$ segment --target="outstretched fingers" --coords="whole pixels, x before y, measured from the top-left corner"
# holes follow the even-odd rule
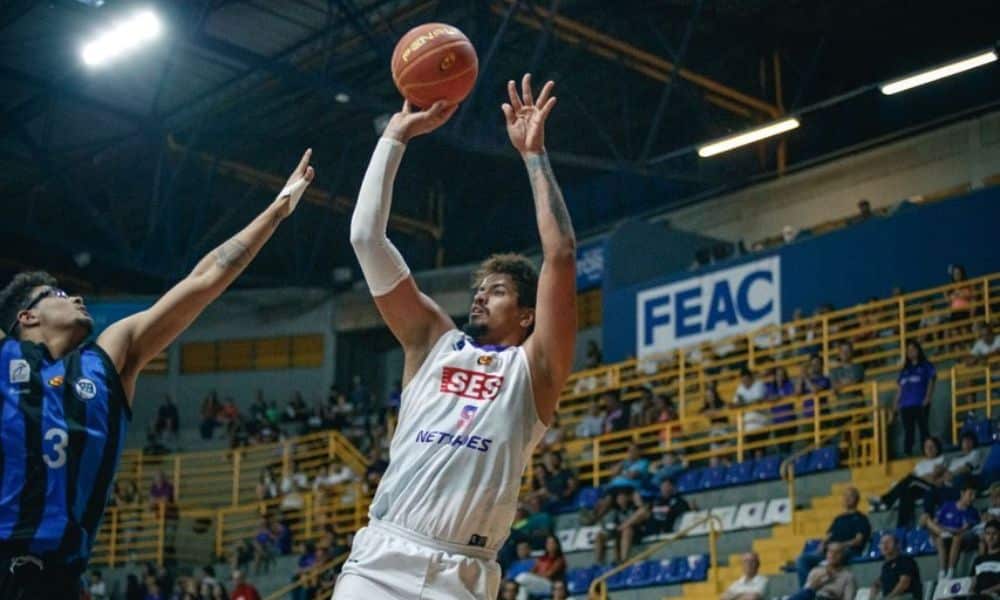
[[[554,97],[550,97],[542,107],[540,111],[541,117],[543,120],[547,119],[550,113],[556,104],[558,98]]]
[[[303,154],[293,174],[293,175],[300,175],[304,173],[309,165],[311,159],[312,149],[308,147]]]
[[[535,104],[536,107],[543,109],[554,88],[554,82],[550,80],[543,87],[541,91]]]
[[[501,106],[501,109],[504,115],[506,121],[508,125],[513,125],[516,121],[516,115],[511,105],[507,103],[503,103]]]
[[[521,100],[518,95],[516,89],[515,82],[511,79],[508,83],[507,87],[510,103],[515,113],[519,112],[523,106]]]
[[[534,105],[533,94],[531,88],[531,73],[525,73],[522,79],[522,98],[524,105],[529,106]]]

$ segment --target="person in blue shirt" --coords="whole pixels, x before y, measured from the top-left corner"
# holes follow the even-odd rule
[[[796,395],[795,384],[789,379],[786,368],[782,366],[776,366],[772,372],[772,379],[765,386],[767,401]],[[772,405],[771,410],[772,415],[771,420],[774,425],[795,421],[794,406],[793,402],[788,404]],[[795,433],[795,426],[773,430],[773,434],[777,437],[789,436]],[[780,452],[788,452],[792,446],[788,441],[778,445]]]
[[[922,445],[929,436],[928,421],[931,401],[937,377],[935,367],[927,358],[920,343],[915,340],[909,340],[906,345],[906,359],[898,376],[898,391],[894,407],[901,417],[905,433],[904,450],[907,455],[912,455],[915,427],[919,427]]]
[[[979,512],[971,505],[975,499],[977,489],[974,482],[968,481],[964,487],[958,500],[944,503],[938,511],[934,519],[928,521],[927,525],[936,546],[941,566],[938,578],[952,578],[960,553],[963,549],[975,551],[978,547],[978,537],[972,528],[980,522]]]

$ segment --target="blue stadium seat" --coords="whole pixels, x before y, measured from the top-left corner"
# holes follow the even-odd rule
[[[661,560],[655,561],[656,564],[651,567],[651,575],[653,583],[660,585],[667,584],[670,577],[670,567],[673,559],[667,558]]]
[[[722,487],[725,485],[726,467],[722,466],[717,466],[704,469],[701,481],[699,487],[704,490]]]
[[[732,465],[727,471],[725,481],[727,485],[742,485],[748,483],[752,480],[754,469],[756,466],[756,461],[751,459]]]
[[[570,569],[567,575],[567,584],[568,592],[573,595],[586,594],[589,586],[594,577],[592,567]]]
[[[976,422],[975,433],[978,445],[990,445],[993,441],[993,430],[992,423],[987,418]]]
[[[706,581],[709,566],[708,555],[694,555],[688,558],[688,570],[687,581]]]
[[[914,528],[907,531],[905,538],[904,549],[904,553],[911,556],[918,556],[928,554],[932,554],[936,552],[934,545],[927,530],[918,528]]]
[[[700,484],[702,477],[703,469],[689,469],[680,476],[677,481],[677,491],[681,493],[686,493],[696,491],[700,488]]]
[[[837,446],[825,446],[810,453],[810,472],[816,472],[836,469],[839,464],[839,452]]]
[[[537,559],[531,558],[527,558],[518,560],[511,564],[506,575],[506,579],[511,580],[515,579],[520,574],[531,571]]]
[[[581,489],[577,495],[576,502],[578,508],[592,510],[596,505],[600,496],[599,490],[593,487],[588,486]]]
[[[810,452],[798,457],[794,463],[794,471],[796,476],[802,476],[811,473],[812,459],[812,452]]]
[[[771,455],[758,460],[753,473],[753,479],[758,481],[763,480],[779,479],[780,475],[780,469],[781,457],[776,455]]]
[[[655,584],[655,577],[659,567],[659,562],[654,559],[649,561],[644,561],[632,567],[626,580],[626,588],[632,588],[644,587]]]
[[[686,556],[682,556],[671,559],[668,573],[664,583],[673,584],[680,583],[688,580],[689,572],[688,558]]]
[[[629,574],[635,567],[634,566],[617,573],[607,579],[607,585],[609,590],[616,590],[625,589],[627,580]]]

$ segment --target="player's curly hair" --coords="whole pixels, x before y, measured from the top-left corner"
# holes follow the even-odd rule
[[[510,276],[517,289],[518,305],[524,307],[535,308],[538,279],[538,274],[532,262],[526,256],[515,253],[500,253],[491,256],[482,262],[473,275],[472,284],[474,288],[479,285],[486,276],[493,274],[505,274]]]
[[[8,329],[16,321],[18,313],[29,300],[33,289],[39,286],[57,286],[57,280],[47,272],[41,271],[23,272],[16,275],[7,286],[0,290],[0,325],[8,336],[13,334]]]

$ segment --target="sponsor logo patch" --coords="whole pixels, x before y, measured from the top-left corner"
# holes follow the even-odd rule
[[[479,401],[487,401],[495,399],[499,394],[504,380],[503,376],[489,374],[452,367],[443,367],[441,379],[440,392],[451,394],[461,397]]]
[[[97,393],[97,389],[96,385],[92,380],[85,378],[80,378],[75,382],[74,387],[77,396],[82,400],[89,400],[95,397]]]
[[[60,375],[56,375],[49,379],[48,384],[51,387],[59,387],[63,385],[64,381],[64,377]]]
[[[23,359],[13,359],[9,364],[9,379],[10,383],[26,383],[30,381],[31,373],[31,369],[29,363]]]

